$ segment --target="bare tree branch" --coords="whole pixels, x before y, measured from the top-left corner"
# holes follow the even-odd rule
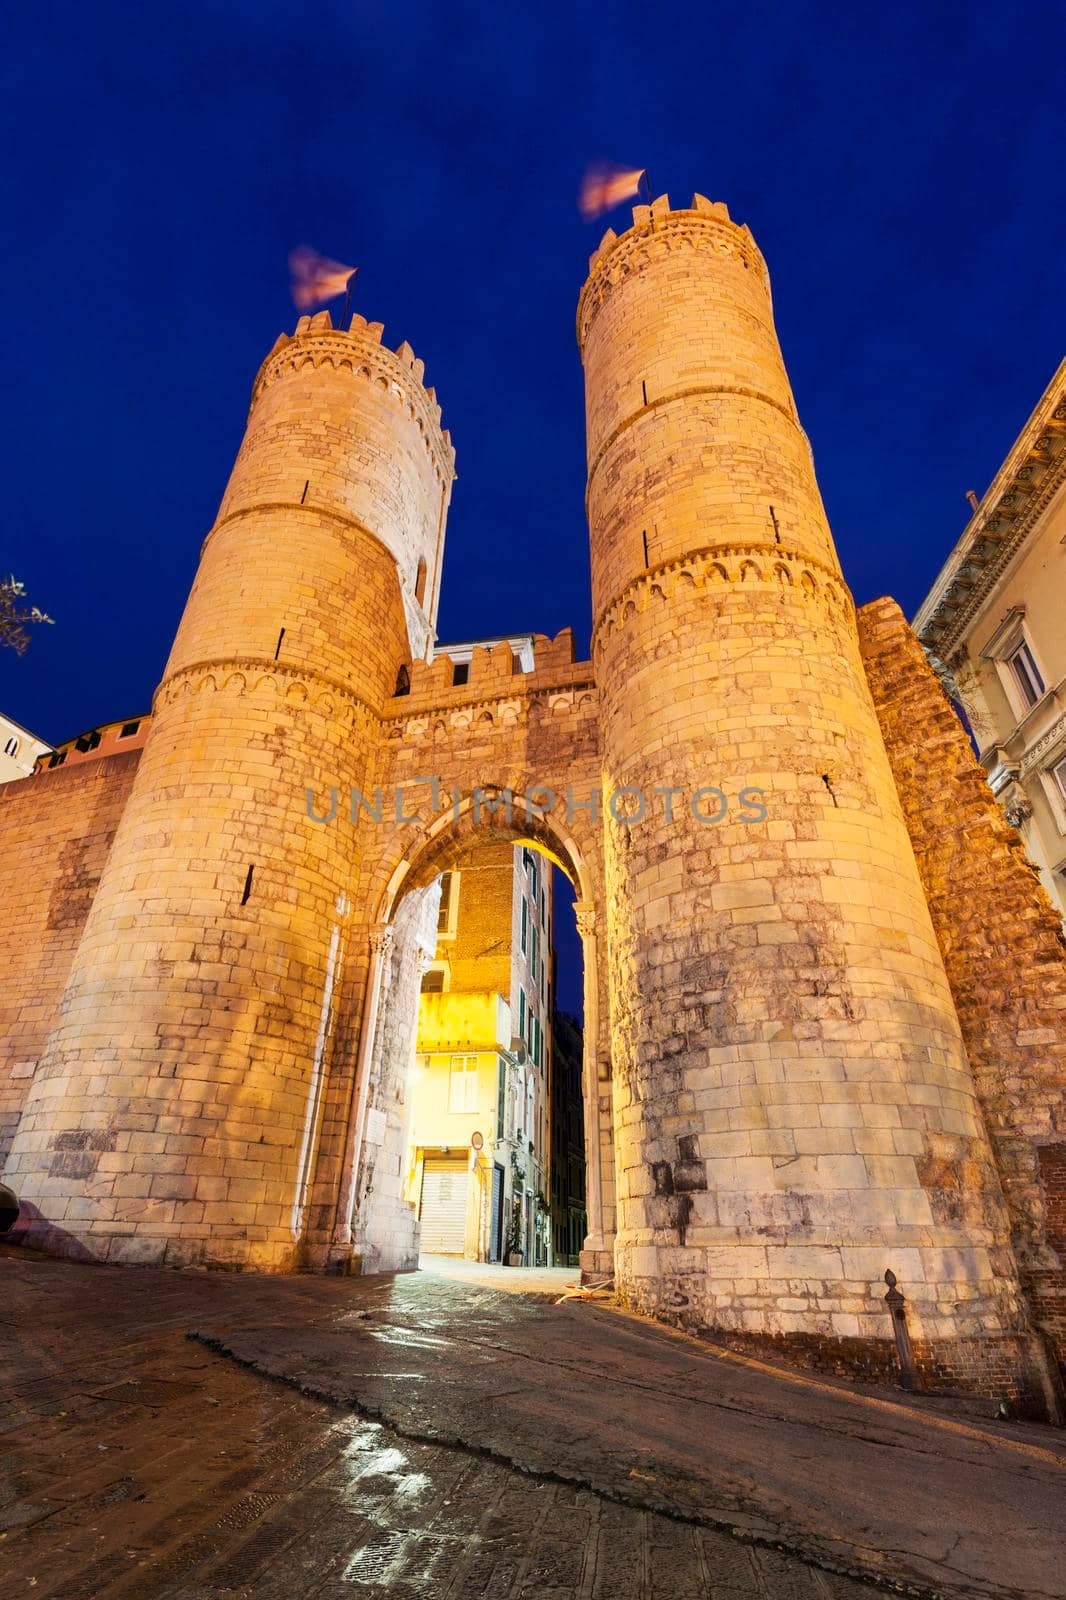
[[[36,607],[25,605],[25,586],[10,574],[0,579],[0,648],[10,648],[22,656],[30,642],[30,627],[39,624],[52,624],[54,619]]]

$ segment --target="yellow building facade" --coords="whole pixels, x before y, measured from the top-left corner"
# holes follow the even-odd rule
[[[406,1196],[420,1218],[422,1250],[534,1266],[551,1264],[553,1251],[548,1215],[550,1140],[549,1104],[552,994],[552,887],[550,862],[529,848],[500,844],[474,850],[442,878],[435,954],[423,979],[410,1098],[411,1120]]]

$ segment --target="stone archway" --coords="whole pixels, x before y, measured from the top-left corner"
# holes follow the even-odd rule
[[[374,907],[364,1005],[355,1050],[355,1086],[341,1174],[334,1247],[350,1252],[367,1268],[387,1266],[374,1241],[383,1237],[402,1237],[402,1219],[389,1216],[397,1198],[380,1187],[368,1193],[368,1128],[381,1111],[374,1098],[387,1095],[388,1064],[382,1059],[387,1036],[397,1037],[397,1009],[406,1016],[412,1050],[414,1019],[417,1015],[417,979],[424,967],[416,916],[410,913],[413,897],[430,893],[441,873],[458,865],[477,846],[495,841],[529,846],[561,870],[575,889],[575,918],[582,947],[585,1024],[582,1090],[585,1135],[587,1232],[580,1258],[585,1277],[607,1277],[613,1269],[614,1187],[609,1068],[606,1040],[604,950],[598,934],[596,879],[588,858],[588,846],[555,818],[527,808],[522,796],[515,796],[507,817],[471,797],[421,828],[388,863],[390,870],[370,903]]]

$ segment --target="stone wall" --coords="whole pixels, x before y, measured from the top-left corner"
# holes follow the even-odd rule
[[[351,900],[351,840],[307,817],[306,788],[327,768],[366,789],[377,758],[380,714],[410,656],[408,589],[416,562],[438,552],[454,456],[409,346],[388,352],[361,318],[341,333],[323,312],[280,341],[257,377],[246,433],[154,700],[152,723],[128,803],[73,961],[59,1017],[30,1089],[7,1164],[13,1187],[40,1212],[30,1232],[45,1249],[81,1249],[107,1260],[215,1264],[287,1271],[301,1262],[338,1013],[339,982],[353,927],[365,932],[364,906]]]
[[[891,1266],[906,1296],[918,1366],[934,1381],[1024,1399],[1036,1391],[1028,1303],[1049,1329],[1062,1328],[1063,954],[1060,934],[900,616],[886,601],[863,612],[864,655],[774,330],[766,267],[748,231],[700,195],[682,212],[661,197],[594,255],[577,314],[586,381],[594,659],[575,662],[572,635],[536,639],[534,671],[516,675],[510,647],[475,649],[463,684],[447,658],[428,663],[454,454],[411,348],[383,349],[378,326],[307,318],[269,354],[256,382],[246,436],[175,640],[140,763],[78,768],[83,822],[58,821],[35,883],[32,822],[19,793],[62,796],[61,783],[0,797],[15,830],[14,940],[41,948],[17,955],[9,1061],[36,1060],[7,1169],[41,1247],[113,1260],[260,1267],[409,1265],[416,1243],[400,1194],[405,1077],[416,1013],[419,895],[474,847],[536,844],[571,876],[587,961],[584,1079],[589,1223],[583,1270],[616,1277],[624,1299],[663,1318],[847,1368],[888,1373],[894,1364],[882,1275]],[[353,786],[377,808],[348,810]]]
[[[450,975],[449,987],[456,990],[493,990],[510,1003],[512,959],[511,933],[514,903],[515,848],[507,840],[480,848],[464,858],[452,891],[458,895],[457,917],[453,937],[443,931],[437,936],[436,957],[448,963]]]
[[[1056,1338],[1060,1360],[1066,1360],[1066,1245],[1061,1222],[1061,1175],[1066,1165],[1066,947],[1059,918],[1025,853],[1019,833],[1006,822],[960,723],[895,601],[882,599],[863,607],[859,615],[864,660],[930,909],[953,992],[968,1056],[1010,1214],[1010,1235],[1035,1316]],[[963,1213],[972,1175],[949,1151],[934,1144],[924,1173],[938,1183],[950,1215]]]
[[[0,785],[0,1049],[0,1168],[6,1159],[26,1095],[56,1017],[72,961],[137,768],[139,750],[125,754],[64,766]]]
[[[403,1271],[417,1268],[419,1229],[416,1209],[405,1201],[403,1190],[408,1126],[410,1074],[415,1054],[420,984],[426,956],[432,954],[440,892],[437,883],[404,897],[393,921],[389,949],[382,976],[382,987],[368,1088],[368,1114],[361,1152],[361,1171],[356,1175],[357,1208],[353,1223],[352,1266],[363,1272]]]
[[[590,662],[575,662],[572,633],[567,629],[555,639],[535,638],[535,671],[514,674],[510,648],[475,649],[467,683],[454,686],[450,660],[411,664],[409,692],[394,697],[385,708],[373,787],[382,789],[380,821],[358,806],[354,818],[336,768],[322,767],[315,779],[318,813],[327,815],[331,806],[330,789],[337,789],[336,818],[324,827],[343,838],[354,867],[350,899],[380,928],[392,923],[407,894],[428,884],[446,868],[462,868],[472,848],[509,850],[523,837],[545,849],[570,877],[586,900],[585,929],[604,926],[601,826],[586,802],[599,795],[598,702]],[[357,1096],[356,1068],[371,953],[357,939],[351,944],[339,1002],[339,1035],[324,1103],[309,1243],[313,1260],[333,1248],[338,1191],[343,1189]],[[590,1043],[586,1074],[595,1078],[588,1091],[596,1113],[586,1118],[598,1155],[590,1164],[597,1199],[589,1211],[599,1219],[597,1270],[609,1269],[614,1227],[613,1139],[609,1032],[607,1023],[605,937],[593,955],[593,992],[601,996],[600,1023]],[[522,797],[530,785],[550,785],[558,801],[547,816],[527,815]],[[474,789],[498,796],[509,787],[514,797],[510,815],[475,806]],[[397,821],[396,788],[402,792],[401,815],[414,821]],[[568,818],[567,789],[576,803]]]
[[[988,1341],[1014,1337],[1021,1307],[1011,1258],[999,1248],[1004,1210],[947,983],[859,655],[854,618],[776,338],[765,265],[748,231],[699,195],[688,209],[636,207],[633,228],[595,253],[578,308],[578,335],[585,367],[595,664],[606,788],[639,787],[648,813],[630,828],[604,823],[619,1224],[614,1266],[624,1297],[641,1308],[688,1325],[806,1343],[890,1342],[882,1273],[893,1267],[907,1293],[915,1339]],[[967,1166],[966,1206],[954,1211],[932,1156],[943,1149]],[[765,812],[744,807],[747,787],[757,787]],[[696,819],[691,797],[707,787]]]

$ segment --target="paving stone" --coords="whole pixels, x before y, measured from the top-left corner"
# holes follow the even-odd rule
[[[2,1300],[16,1312],[0,1356],[0,1374],[13,1423],[0,1437],[7,1472],[1,1497],[0,1568],[6,1593],[30,1592],[50,1600],[329,1600],[335,1596],[552,1597],[556,1600],[787,1600],[873,1600],[875,1589],[824,1572],[798,1556],[765,1551],[713,1525],[699,1526],[694,1493],[711,1494],[666,1457],[681,1446],[720,1463],[743,1436],[774,1441],[764,1469],[767,1493],[777,1494],[792,1456],[798,1473],[830,1478],[836,1461],[855,1466],[851,1451],[902,1453],[914,1468],[939,1448],[944,1500],[970,1455],[990,1458],[1000,1437],[1049,1457],[1004,1456],[1000,1498],[1019,1488],[1031,1499],[1057,1456],[1049,1431],[999,1425],[974,1443],[903,1405],[886,1415],[878,1398],[731,1363],[688,1340],[616,1313],[418,1276],[378,1280],[275,1279],[59,1265],[0,1249]],[[497,1399],[500,1420],[511,1428],[514,1465],[471,1447],[432,1442],[272,1380],[187,1340],[188,1329],[212,1316],[223,1318],[232,1336],[269,1329],[282,1354],[286,1336],[305,1336],[302,1383],[314,1376],[310,1335],[340,1326],[351,1371],[393,1370],[399,1348],[407,1378],[382,1387],[427,1400],[427,1379],[448,1362],[448,1404],[466,1399],[464,1430],[484,1407],[476,1382],[487,1356],[514,1381]],[[626,1503],[547,1473],[519,1470],[539,1434],[555,1437],[557,1406],[570,1415],[554,1468],[595,1464]],[[405,1346],[369,1338],[368,1326],[414,1331],[420,1340]],[[345,1388],[345,1360],[333,1354],[330,1383]],[[631,1402],[641,1436],[625,1431]]]

